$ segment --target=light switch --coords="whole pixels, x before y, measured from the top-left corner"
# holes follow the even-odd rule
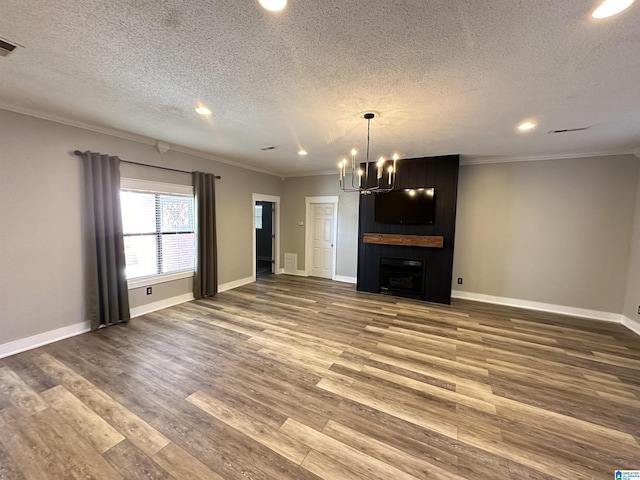
[[[304,226],[304,222],[303,221],[299,221],[298,224],[298,226]]]

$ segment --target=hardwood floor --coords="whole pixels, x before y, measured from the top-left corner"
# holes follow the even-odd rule
[[[359,292],[351,285],[302,277],[269,276],[257,283],[135,319],[125,325],[86,334],[0,360],[0,479],[140,479],[213,480],[347,479],[392,480],[399,479],[612,479],[614,469],[640,469],[640,339],[622,326],[463,301],[447,306]]]

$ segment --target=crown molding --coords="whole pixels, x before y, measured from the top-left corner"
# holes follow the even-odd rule
[[[223,158],[197,150],[182,146],[172,144],[171,151],[177,152],[209,160],[243,169],[274,176],[280,177],[283,175],[277,172],[241,163],[236,161]]]
[[[633,155],[640,159],[640,149],[633,151],[626,150],[622,151],[596,152],[584,153],[555,154],[524,156],[481,157],[477,157],[472,155],[460,155],[460,166],[525,162],[558,160],[567,159],[586,158],[612,156],[629,155]],[[337,175],[337,172],[333,170],[325,170],[323,171],[301,172],[292,172],[284,174],[282,178],[327,175]]]
[[[99,127],[85,123],[76,121],[72,121],[65,118],[47,114],[26,108],[10,106],[0,102],[0,109],[68,126],[131,141],[138,143],[155,147],[162,153],[170,150],[200,158],[213,161],[243,169],[280,177],[280,173],[248,165],[235,161],[222,158],[208,153],[174,144],[170,144],[161,140],[156,139],[115,129],[103,127]]]
[[[526,156],[480,157],[461,155],[460,165],[478,165],[504,163],[526,162],[537,161],[543,161],[569,159],[626,155],[636,155],[640,154],[640,150],[635,152],[628,150],[624,151],[594,152],[584,153],[553,154]]]
[[[85,123],[71,120],[61,117],[44,113],[26,108],[11,106],[0,103],[0,109],[6,110],[15,113],[21,114],[56,123],[102,134],[152,146],[156,144],[156,140],[148,137],[116,129],[103,127],[99,127]]]

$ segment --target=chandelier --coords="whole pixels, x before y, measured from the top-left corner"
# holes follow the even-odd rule
[[[357,191],[364,195],[368,195],[374,193],[387,193],[394,189],[396,177],[396,165],[398,158],[397,154],[393,154],[393,163],[388,165],[386,160],[381,156],[375,165],[375,182],[370,181],[370,166],[369,157],[370,135],[370,121],[375,117],[375,113],[365,113],[364,117],[367,121],[367,130],[366,161],[364,171],[356,161],[356,149],[351,149],[351,161],[349,166],[346,158],[344,158],[338,163],[340,188],[346,192],[353,192]],[[374,182],[373,186],[369,185]]]

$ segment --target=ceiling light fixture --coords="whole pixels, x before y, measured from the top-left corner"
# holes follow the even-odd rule
[[[305,156],[309,153],[303,149],[301,149],[298,151],[298,155],[301,156]]]
[[[202,105],[199,105],[195,110],[198,114],[203,115],[209,115],[212,113],[211,110],[206,107]]]
[[[367,121],[367,134],[366,161],[364,171],[359,165],[356,171],[356,156],[357,152],[354,147],[351,151],[351,163],[350,168],[347,168],[348,161],[345,157],[338,163],[339,173],[339,180],[340,188],[346,192],[353,192],[357,191],[365,195],[376,193],[387,193],[394,189],[396,177],[396,165],[398,158],[397,154],[393,154],[393,163],[385,167],[386,160],[381,156],[375,164],[377,168],[375,181],[370,181],[369,176],[370,165],[369,158],[370,136],[370,121],[375,117],[375,113],[365,113],[364,117]],[[346,180],[347,176],[350,176],[350,186]]]
[[[526,121],[522,123],[518,126],[518,128],[519,130],[524,132],[525,131],[529,131],[535,128],[538,125],[534,122],[530,121]]]
[[[599,19],[606,18],[617,14],[621,12],[629,7],[633,4],[635,0],[604,0],[592,13],[592,17]]]
[[[284,9],[285,8],[287,4],[287,0],[259,0],[260,5],[267,10],[272,11],[280,11]]]

